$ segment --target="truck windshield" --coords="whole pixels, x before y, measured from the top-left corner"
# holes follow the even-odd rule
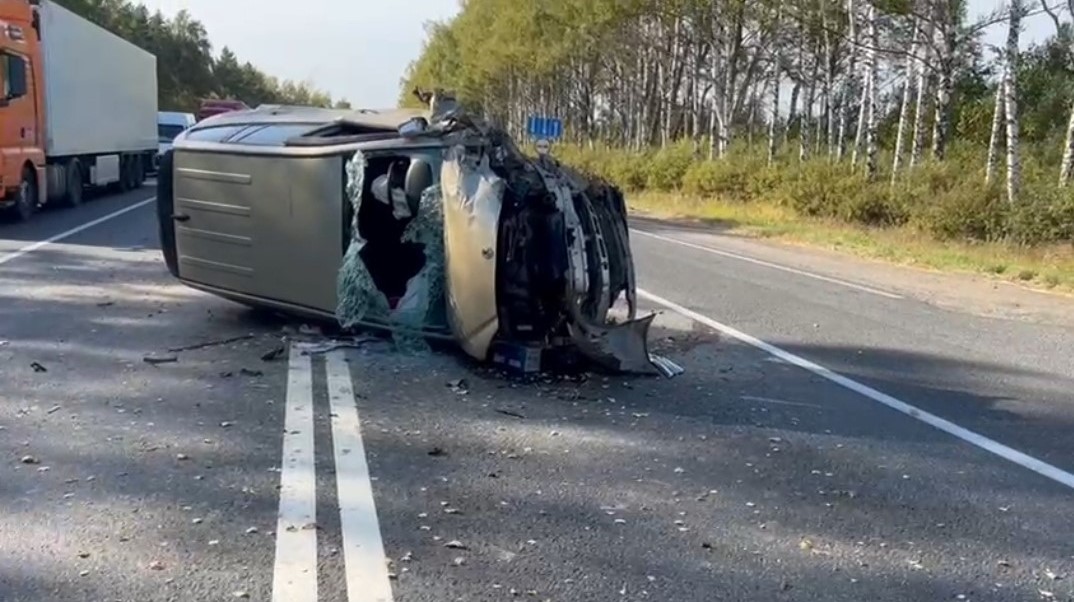
[[[160,142],[172,142],[179,134],[183,132],[185,128],[181,125],[167,124],[158,124],[158,134]]]

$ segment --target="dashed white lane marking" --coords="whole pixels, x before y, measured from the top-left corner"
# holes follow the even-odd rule
[[[273,602],[317,602],[316,480],[314,446],[314,415],[311,358],[301,353],[301,347],[292,344],[290,351],[285,406],[285,427],[281,468],[278,522],[276,530],[276,545],[272,597]]]
[[[831,382],[925,423],[977,447],[1010,461],[1074,490],[1074,475],[1061,469],[932,414],[808,360],[717,321],[650,292],[638,288],[638,295],[706,326],[810,372]]]
[[[332,436],[334,447],[338,501],[340,512],[348,602],[391,602],[393,598],[365,453],[350,371],[343,351],[337,350],[326,354],[327,385],[332,415]]]
[[[720,250],[714,248],[648,232],[631,228],[631,232],[654,239],[706,252],[712,254],[734,259],[765,267],[782,271],[834,284],[890,299],[904,299],[902,296],[878,289],[782,265],[731,252]]]
[[[30,244],[0,257],[0,266],[16,259],[91,228],[152,203],[156,201],[156,197],[152,197],[90,221],[41,241]]]

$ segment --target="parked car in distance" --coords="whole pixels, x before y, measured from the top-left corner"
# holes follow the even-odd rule
[[[153,171],[157,170],[159,163],[160,156],[172,147],[172,143],[177,136],[196,123],[196,118],[194,114],[185,112],[162,111],[158,113],[158,130],[159,150],[154,159]]]
[[[198,122],[202,121],[213,116],[228,112],[249,110],[251,108],[240,100],[228,99],[206,99],[201,102],[196,118]]]

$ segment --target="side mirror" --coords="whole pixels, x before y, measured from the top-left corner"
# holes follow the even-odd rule
[[[404,188],[407,199],[413,213],[417,214],[422,194],[426,189],[434,184],[433,171],[431,166],[427,160],[420,158],[413,158],[406,173]]]
[[[3,60],[4,72],[6,84],[5,88],[7,92],[5,100],[12,100],[26,96],[28,92],[27,71],[26,61],[22,57],[10,55],[4,55]]]

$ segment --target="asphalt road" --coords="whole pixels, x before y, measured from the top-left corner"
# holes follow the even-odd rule
[[[583,380],[508,381],[447,352],[403,354],[384,342],[324,353],[309,347],[321,340],[289,324],[174,284],[159,255],[149,188],[0,228],[0,602],[260,600],[269,601],[626,600],[1074,600],[1074,490],[1067,482],[1074,463],[1074,328],[1034,317],[989,317],[925,299],[918,289],[880,278],[881,268],[822,264],[792,250],[650,222],[638,222],[633,245],[646,308],[659,311],[653,345],[685,367],[687,373],[673,380],[592,376]]]

